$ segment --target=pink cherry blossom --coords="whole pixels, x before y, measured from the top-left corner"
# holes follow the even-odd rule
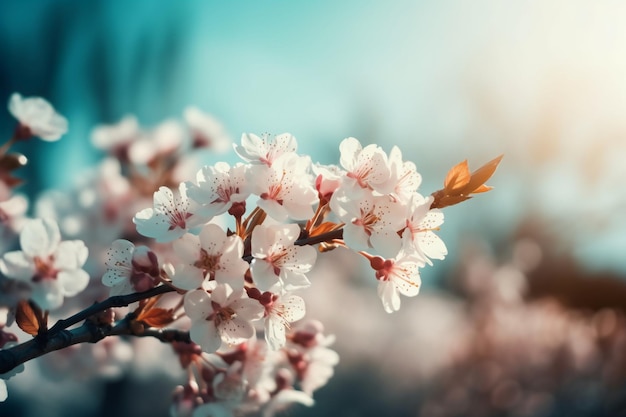
[[[137,232],[144,236],[153,238],[158,242],[168,242],[179,238],[189,230],[210,220],[210,216],[205,215],[197,204],[192,200],[187,197],[187,184],[181,183],[179,187],[179,192],[176,196],[168,187],[161,187],[154,194],[154,207],[145,209],[137,213],[133,219],[133,221],[137,227]]]
[[[319,194],[320,201],[327,202],[330,200],[334,192],[338,189],[342,182],[342,178],[347,174],[339,167],[335,165],[328,165],[312,164],[312,171],[316,174],[315,187]]]
[[[24,282],[31,288],[32,292],[31,298],[43,309],[52,310],[61,306],[64,297],[74,296],[85,289],[89,281],[89,275],[82,268],[87,258],[88,250],[81,240],[61,241],[58,225],[54,221],[47,219],[35,219],[26,223],[20,234],[20,244],[22,250],[5,253],[0,261],[0,271],[9,278]]]
[[[68,122],[64,117],[57,113],[50,103],[44,99],[39,97],[22,98],[21,94],[15,93],[10,96],[8,107],[10,113],[19,121],[20,125],[17,131],[18,138],[25,139],[31,136],[35,136],[47,141],[56,141],[68,131]]]
[[[264,309],[258,301],[246,297],[244,290],[234,290],[227,284],[211,285],[208,291],[204,289],[193,290],[185,294],[184,301],[185,311],[192,321],[190,332],[191,340],[200,345],[204,352],[212,353],[218,350],[223,342],[230,345],[241,343],[254,336],[255,332],[251,322],[262,318]]]
[[[264,164],[270,167],[276,159],[284,154],[295,153],[297,149],[297,142],[294,136],[288,133],[285,133],[275,136],[272,140],[267,132],[260,137],[256,135],[247,133],[242,135],[241,140],[241,145],[234,144],[235,152],[243,159],[254,164]]]
[[[191,234],[186,234],[172,244],[179,261],[175,266],[173,275],[171,276],[172,282],[176,287],[186,290],[199,289],[205,280],[214,280],[220,283],[227,283],[236,290],[244,288],[244,275],[248,269],[249,265],[242,257],[243,253],[243,243],[240,237],[235,235],[229,236],[218,225],[208,224],[202,230],[198,236]]]
[[[310,283],[305,274],[311,270],[318,254],[312,246],[295,246],[294,243],[300,234],[300,227],[296,224],[279,225],[270,226],[260,225],[255,228],[252,234],[251,246],[253,259],[251,265],[251,270],[253,281],[261,291],[279,292],[283,290],[290,291],[301,288],[309,287]]]

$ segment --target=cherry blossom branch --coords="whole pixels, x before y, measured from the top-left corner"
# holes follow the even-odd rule
[[[295,241],[294,244],[298,246],[312,245],[324,242],[327,242],[343,238],[343,229],[334,230],[322,234],[313,236],[306,238],[300,239]]]
[[[80,322],[96,314],[104,311],[110,308],[121,307],[127,306],[132,303],[170,292],[175,291],[175,288],[166,285],[162,285],[143,292],[142,292],[119,296],[114,296],[93,305],[68,318],[57,321],[53,327],[49,329],[48,333],[49,337],[54,335],[60,331]]]
[[[57,321],[54,326],[31,340],[8,349],[0,350],[0,374],[7,372],[21,364],[50,352],[81,343],[95,343],[108,336],[123,335],[130,335],[140,337],[153,337],[164,342],[180,341],[190,343],[189,332],[172,329],[164,329],[142,328],[138,330],[129,325],[132,313],[113,327],[109,325],[98,325],[91,321],[86,321],[82,326],[67,331],[68,328],[110,308],[127,306],[132,303],[175,291],[175,288],[166,285],[162,285],[143,292],[111,297],[101,302],[96,303],[68,318]],[[295,245],[302,246],[316,244],[342,238],[343,231],[339,229],[318,235],[296,240]]]
[[[174,341],[191,343],[189,332],[175,329],[145,329],[131,325],[132,314],[114,326],[106,325],[98,325],[89,321],[85,322],[82,326],[69,330],[61,330],[44,341],[37,337],[24,343],[0,351],[0,374],[6,373],[19,365],[48,353],[81,343],[95,343],[109,336],[130,335],[138,337],[153,337],[165,343],[170,343]]]

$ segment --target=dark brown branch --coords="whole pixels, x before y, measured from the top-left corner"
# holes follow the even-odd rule
[[[48,334],[49,336],[53,336],[58,332],[82,321],[93,315],[111,308],[128,306],[134,302],[146,299],[169,292],[175,291],[175,289],[168,286],[162,285],[143,292],[130,294],[121,296],[113,296],[99,303],[96,303],[89,307],[68,318],[57,321],[53,327],[49,329]]]
[[[133,328],[130,324],[129,317],[118,322],[115,326],[105,325],[98,325],[93,322],[87,321],[79,327],[68,330],[68,328],[110,308],[123,307],[135,302],[151,298],[166,293],[176,291],[173,287],[162,285],[143,292],[120,296],[114,296],[91,306],[66,319],[59,320],[47,332],[31,340],[4,350],[0,350],[0,375],[7,372],[21,364],[50,352],[61,349],[80,343],[95,343],[108,336],[123,335],[130,335],[140,337],[153,337],[167,343],[177,341],[191,343],[189,332],[173,329]],[[318,235],[297,240],[294,244],[300,246],[317,244],[342,238],[344,232],[340,229]],[[251,257],[243,257],[249,262],[253,259]]]
[[[78,327],[70,330],[58,330],[54,335],[48,334],[48,338],[44,342],[38,337],[24,343],[0,351],[0,374],[6,373],[19,365],[48,353],[81,343],[95,343],[109,336],[128,335],[140,337],[153,337],[163,342],[168,343],[175,341],[191,343],[189,332],[175,329],[146,329],[131,325],[132,321],[124,318],[114,326],[106,325],[97,325],[89,321]]]
[[[135,302],[170,292],[175,291],[172,287],[162,285],[143,292],[119,296],[114,296],[93,305],[68,318],[57,321],[52,328],[31,340],[4,350],[0,350],[0,374],[4,373],[27,361],[53,351],[58,350],[79,343],[95,343],[103,338],[111,335],[132,334],[138,336],[152,336],[164,341],[170,341],[175,340],[188,341],[190,337],[182,335],[172,335],[172,331],[158,330],[143,331],[142,334],[134,334],[128,326],[129,320],[122,320],[114,327],[87,322],[75,329],[69,330],[66,329],[110,308],[127,306]]]
[[[329,242],[334,240],[343,238],[343,229],[336,229],[338,230],[333,230],[322,234],[310,237],[301,239],[295,241],[294,244],[299,246],[312,245],[324,242]]]

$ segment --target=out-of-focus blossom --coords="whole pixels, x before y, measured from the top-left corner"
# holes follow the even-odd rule
[[[312,395],[314,391],[326,384],[328,380],[334,373],[334,367],[339,363],[339,357],[337,353],[328,347],[335,341],[334,336],[324,335],[324,326],[319,322],[311,319],[310,321],[302,322],[293,330],[289,338],[290,341],[287,347],[286,352],[289,363],[293,366],[303,392]]]
[[[284,133],[271,138],[267,132],[260,137],[254,134],[242,134],[241,141],[241,145],[234,144],[235,152],[243,159],[254,164],[264,164],[271,167],[275,160],[285,154],[294,154],[297,150],[297,142],[294,136],[288,133]]]
[[[60,307],[64,297],[71,297],[85,289],[89,281],[89,275],[82,268],[87,258],[88,250],[81,240],[62,241],[58,226],[55,222],[48,219],[35,219],[28,222],[24,227],[20,235],[20,243],[22,250],[5,253],[0,261],[0,271],[8,277],[28,284],[32,290],[31,298],[43,309],[50,310]]]
[[[92,130],[91,137],[91,141],[96,148],[107,151],[121,160],[128,161],[128,150],[132,143],[141,137],[141,131],[136,117],[130,115],[125,117],[115,124],[98,126]]]
[[[231,143],[231,139],[227,134],[222,124],[217,119],[195,107],[189,107],[184,110],[183,116],[191,132],[192,140],[192,147],[197,148],[207,148],[213,151],[221,153],[226,151],[229,147]]]
[[[56,141],[68,131],[68,122],[63,116],[56,112],[52,105],[44,99],[39,97],[35,97],[23,98],[19,93],[15,93],[10,96],[8,107],[11,114],[19,121],[20,125],[17,130],[17,135],[19,139],[26,139],[32,136],[38,137],[46,141]]]
[[[311,407],[316,403],[311,396],[305,392],[291,389],[285,389],[278,392],[266,405],[263,410],[262,417],[272,417],[292,404],[301,404],[305,406]]]
[[[160,156],[169,155],[180,151],[181,146],[185,143],[186,135],[185,129],[180,123],[175,120],[168,120],[158,125],[153,131],[146,133],[136,140],[132,142],[128,150],[128,156],[131,162],[138,165],[146,165]]]

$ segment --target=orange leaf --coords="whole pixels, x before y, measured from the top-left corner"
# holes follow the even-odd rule
[[[504,155],[500,155],[470,174],[466,160],[453,167],[448,173],[444,182],[444,188],[431,194],[434,199],[431,208],[441,208],[457,204],[471,198],[472,194],[485,193],[493,188],[484,184],[492,176],[501,160]]]
[[[28,301],[23,300],[18,303],[16,311],[16,322],[21,329],[28,334],[35,336],[37,335],[40,327],[39,322],[37,315]]]
[[[341,225],[336,223],[330,222],[324,222],[316,227],[310,232],[309,236],[317,236],[337,229],[341,227]]]
[[[169,309],[157,308],[153,308],[146,311],[145,310],[137,317],[136,321],[142,322],[151,327],[162,327],[174,321],[173,310]]]
[[[486,182],[492,176],[501,160],[504,157],[501,155],[488,162],[480,168],[471,174],[471,178],[468,185],[469,192],[472,193]]]
[[[468,166],[467,160],[465,160],[451,168],[446,177],[444,181],[444,188],[448,190],[454,190],[459,189],[465,187],[469,183],[470,179],[470,172]]]

